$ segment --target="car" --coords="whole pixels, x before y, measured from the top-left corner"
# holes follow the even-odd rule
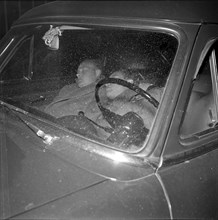
[[[217,2],[213,1],[55,1],[31,9],[19,18],[0,42],[0,110],[1,182],[0,219],[7,219],[218,219],[218,125],[218,25]],[[96,76],[91,83],[81,86],[81,76],[88,72],[87,77]],[[81,64],[85,59],[96,64],[80,70]]]

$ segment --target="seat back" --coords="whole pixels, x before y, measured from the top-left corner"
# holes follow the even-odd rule
[[[208,129],[210,126],[213,118],[213,114],[215,110],[213,94],[212,89],[211,78],[209,74],[205,74],[200,76],[200,78],[195,81],[189,101],[184,120],[181,129],[181,134],[184,135],[188,135],[202,131]]]

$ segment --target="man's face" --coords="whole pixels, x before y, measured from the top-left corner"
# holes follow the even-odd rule
[[[96,71],[97,69],[93,63],[89,62],[82,62],[79,66],[77,72],[77,79],[78,77],[77,83],[79,87],[83,87],[88,85],[96,81],[97,77]]]
[[[112,84],[112,83],[110,84],[106,84],[106,94],[108,98],[113,99],[115,98],[124,92],[127,88],[123,86],[116,84]],[[114,73],[109,77],[111,78],[115,78],[124,79],[124,78],[121,72],[118,71]]]

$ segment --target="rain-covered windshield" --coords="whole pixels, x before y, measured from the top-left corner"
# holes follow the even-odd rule
[[[34,109],[34,114],[53,119],[52,121],[62,126],[72,132],[105,143],[109,146],[130,151],[139,149],[143,144],[150,133],[155,119],[166,83],[176,52],[178,43],[175,37],[169,34],[151,31],[108,28],[103,28],[64,26],[43,25],[28,30],[28,33],[18,33],[23,35],[18,45],[12,51],[0,74],[1,89],[0,94],[2,101],[13,101],[13,105],[29,110]]]

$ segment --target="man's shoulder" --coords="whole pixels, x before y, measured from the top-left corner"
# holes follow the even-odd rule
[[[89,96],[93,94],[95,90],[95,85],[89,85],[81,88],[77,86],[77,84],[73,83],[75,84],[68,85],[61,89],[57,98],[56,99],[56,100],[60,100],[70,98],[74,98],[79,99],[83,97]]]
[[[57,102],[55,101],[60,100],[66,97],[67,95],[68,97],[68,94],[73,92],[74,93],[78,88],[77,84],[76,83],[72,83],[74,84],[66,85],[60,89],[59,93],[58,94],[54,99],[53,102]]]
[[[74,90],[77,90],[79,88],[76,83],[72,83],[74,84],[66,85],[60,90],[59,95],[64,94],[65,94]]]

